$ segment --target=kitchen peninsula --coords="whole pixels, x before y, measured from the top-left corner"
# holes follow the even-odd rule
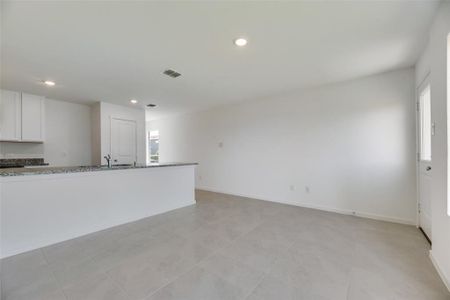
[[[7,257],[94,232],[182,207],[194,204],[194,177],[195,163],[167,163],[130,166],[114,166],[110,168],[101,166],[57,167],[35,168],[13,168],[0,170],[0,195],[1,257]]]

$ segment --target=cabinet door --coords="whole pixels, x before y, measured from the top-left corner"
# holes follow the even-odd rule
[[[44,141],[44,98],[39,96],[22,93],[22,141]]]
[[[9,141],[17,141],[21,139],[21,94],[17,92],[9,91],[5,90],[1,90],[0,99],[0,140]]]

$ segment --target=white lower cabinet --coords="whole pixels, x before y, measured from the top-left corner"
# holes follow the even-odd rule
[[[44,142],[45,134],[44,126],[45,124],[45,101],[44,97],[23,93],[3,90],[1,91],[0,106],[0,141],[23,142]]]

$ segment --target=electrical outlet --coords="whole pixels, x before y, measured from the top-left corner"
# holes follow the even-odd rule
[[[310,192],[310,187],[309,186],[305,186],[305,193],[309,194]]]
[[[219,148],[223,148],[223,142],[219,142],[218,145]]]

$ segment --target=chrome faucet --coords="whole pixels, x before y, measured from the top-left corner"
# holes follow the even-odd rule
[[[111,168],[112,167],[111,160],[111,155],[109,154],[103,157],[106,159],[108,168]]]

